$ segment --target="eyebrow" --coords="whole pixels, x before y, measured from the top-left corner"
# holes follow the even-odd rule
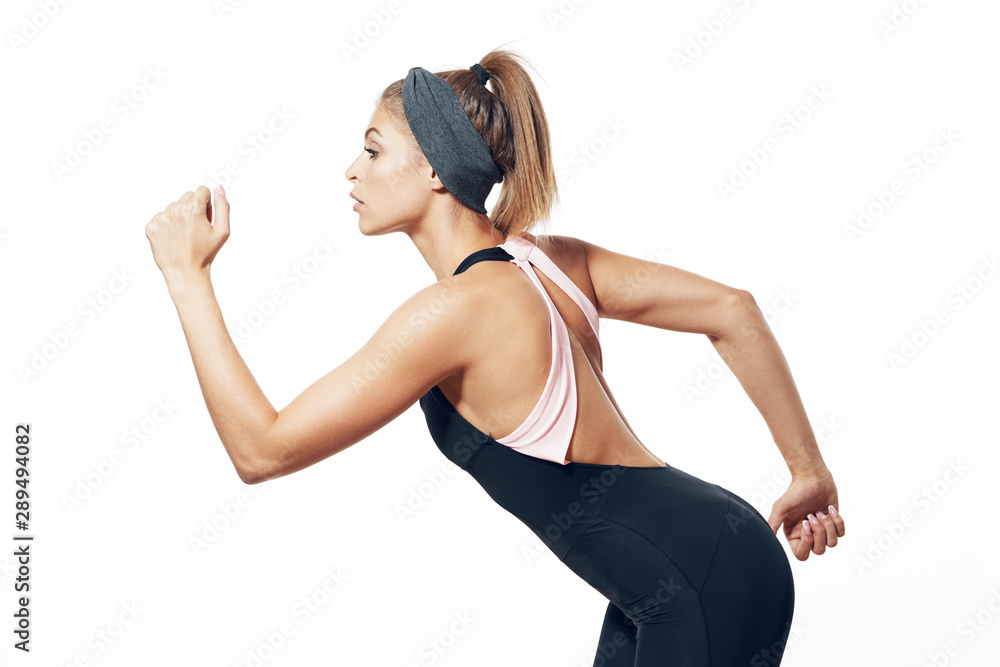
[[[365,133],[364,137],[366,141],[367,139],[369,134],[373,132],[374,132],[380,136],[378,137],[382,137],[382,136],[378,129],[374,127],[370,127]]]

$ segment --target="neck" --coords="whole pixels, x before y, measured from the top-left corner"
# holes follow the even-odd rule
[[[476,250],[497,246],[506,240],[500,230],[493,226],[486,215],[466,209],[458,217],[440,216],[429,216],[409,234],[411,239],[438,280],[451,276],[463,259]]]

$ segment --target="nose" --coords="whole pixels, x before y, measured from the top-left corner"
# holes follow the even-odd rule
[[[352,181],[356,180],[359,171],[357,167],[358,163],[362,156],[358,156],[349,166],[345,172],[345,176],[348,181]]]

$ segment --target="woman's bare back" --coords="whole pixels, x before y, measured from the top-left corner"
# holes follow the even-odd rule
[[[470,320],[468,335],[482,346],[475,365],[437,384],[447,399],[465,419],[496,440],[513,432],[527,417],[541,396],[550,368],[552,347],[548,309],[541,295],[521,269],[508,262],[482,262],[457,276],[484,297]],[[582,309],[537,267],[532,267],[566,324],[571,345],[577,390],[577,420],[566,458],[572,462],[650,467],[667,465],[642,444],[623,415],[603,377],[600,345]],[[525,232],[524,237],[531,241],[561,269],[593,303],[594,295],[583,250],[571,237],[553,236],[536,237]]]

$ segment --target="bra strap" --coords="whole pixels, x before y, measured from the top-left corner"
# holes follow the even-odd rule
[[[506,243],[514,244],[515,248],[520,249],[526,257],[527,261],[535,265],[567,295],[575,302],[585,315],[595,335],[599,340],[599,316],[595,306],[576,284],[538,247],[523,237],[511,237]]]
[[[473,252],[462,261],[453,274],[458,275],[479,261],[494,260],[510,261],[515,258],[504,249],[497,246],[481,249]]]

